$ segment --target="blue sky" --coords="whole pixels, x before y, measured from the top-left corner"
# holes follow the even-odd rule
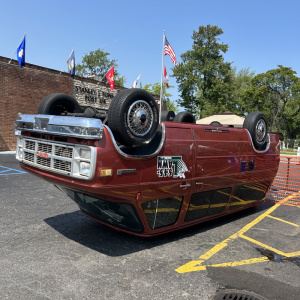
[[[280,64],[286,67],[291,67],[300,75],[299,53],[300,49],[300,1],[296,0],[279,1],[275,0],[199,0],[129,1],[101,1],[56,0],[48,1],[1,1],[0,36],[0,55],[11,58],[23,35],[26,31],[26,62],[54,69],[61,71],[72,49],[75,48],[76,63],[80,63],[82,56],[92,50],[101,49],[110,53],[109,59],[117,59],[119,67],[118,72],[126,77],[125,87],[130,87],[139,74],[143,72],[140,80],[143,85],[150,83],[160,82],[162,53],[162,38],[164,29],[168,39],[174,50],[179,62],[180,55],[192,47],[192,34],[199,26],[208,24],[215,25],[223,29],[224,33],[220,38],[222,42],[229,45],[229,49],[225,56],[225,60],[233,63],[237,70],[248,67],[257,74],[275,68]],[[168,72],[170,84],[176,87],[168,91],[175,96],[171,100],[177,100],[177,90],[175,78],[170,78],[172,65],[170,57],[166,56],[165,63]]]

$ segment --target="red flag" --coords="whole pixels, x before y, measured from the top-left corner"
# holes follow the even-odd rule
[[[168,80],[168,78],[166,68],[164,65],[164,76],[166,79],[166,86],[169,87]]]
[[[113,90],[114,88],[114,66],[107,72],[106,77],[110,86],[110,90]]]
[[[173,49],[169,43],[166,37],[165,36],[165,40],[164,53],[165,55],[169,55],[171,58],[172,62],[176,65],[177,65],[177,62],[175,53]]]

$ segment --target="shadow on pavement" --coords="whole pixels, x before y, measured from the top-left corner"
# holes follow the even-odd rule
[[[58,215],[44,220],[48,225],[67,238],[72,240],[94,250],[110,256],[121,256],[149,249],[168,243],[187,238],[218,227],[228,223],[264,211],[273,205],[269,203],[264,203],[256,208],[252,208],[219,218],[176,231],[153,237],[140,237],[121,232],[96,222],[86,216],[80,211]]]

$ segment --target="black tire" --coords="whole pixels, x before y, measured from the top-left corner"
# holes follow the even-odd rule
[[[175,117],[175,113],[172,111],[162,111],[161,114],[161,121],[171,121],[171,122],[173,121]]]
[[[60,115],[67,112],[70,113],[77,113],[81,112],[81,109],[76,99],[69,95],[60,93],[55,93],[49,95],[42,100],[38,108],[38,114],[56,115]]]
[[[258,149],[265,144],[268,132],[268,128],[267,119],[265,115],[261,112],[255,111],[257,112],[252,112],[247,115],[245,119],[243,124],[243,128],[246,128],[249,132],[251,136],[252,140],[253,143],[256,149]]]
[[[126,95],[127,90],[122,90],[113,98],[109,106],[108,113],[108,125],[111,129],[114,125],[114,120],[116,116],[114,115],[115,113],[114,107],[120,100],[124,95],[125,93]]]
[[[212,126],[224,126],[218,121],[213,121],[209,124]]]
[[[192,113],[183,111],[183,112],[178,113],[175,117],[173,121],[174,122],[186,123],[190,123],[195,124],[196,122],[194,115]]]
[[[158,118],[159,114],[157,105],[154,99],[150,93],[141,89],[127,89],[129,90],[124,90],[119,93],[113,98],[108,111],[108,124],[116,140],[120,143],[129,146],[135,146],[140,145],[151,140],[156,133],[159,121]]]

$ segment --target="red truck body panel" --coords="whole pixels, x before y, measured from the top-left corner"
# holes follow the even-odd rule
[[[21,166],[59,187],[78,203],[81,210],[95,220],[123,231],[143,236],[151,236],[171,231],[198,223],[249,207],[254,206],[264,201],[265,197],[276,175],[279,163],[279,154],[280,150],[278,136],[270,133],[267,149],[258,152],[253,146],[250,135],[246,129],[231,128],[202,125],[165,122],[165,139],[162,149],[153,157],[134,157],[120,154],[108,129],[104,125],[102,139],[87,140],[65,137],[66,144],[79,144],[91,146],[96,148],[95,172],[93,178],[89,180],[83,180],[51,172],[29,164],[23,160]],[[46,140],[50,142],[58,139],[50,134],[39,134],[23,131],[22,137]],[[100,177],[101,170],[112,170],[112,176]]]

